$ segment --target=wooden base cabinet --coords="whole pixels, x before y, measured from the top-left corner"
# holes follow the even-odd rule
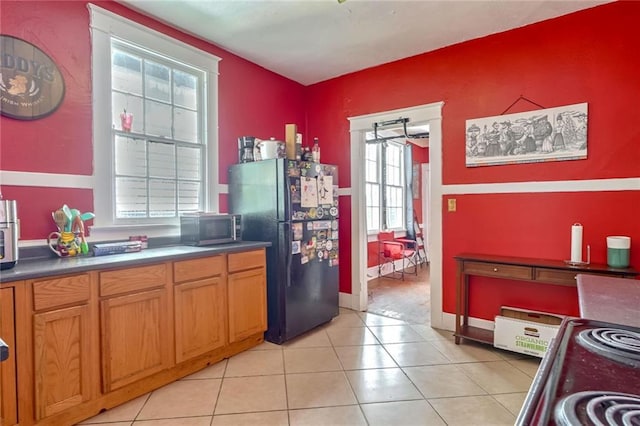
[[[33,320],[34,388],[35,415],[36,421],[82,404],[95,396],[98,374],[96,352],[92,331],[96,324],[94,310],[91,303],[92,297],[92,277],[89,273],[32,281],[34,311]]]
[[[103,391],[107,393],[128,384],[149,376],[171,366],[169,331],[167,294],[165,289],[160,289],[106,299],[101,302],[102,342],[103,384]]]
[[[180,363],[195,357],[225,346],[227,341],[226,334],[226,317],[225,312],[226,306],[225,302],[226,298],[225,284],[220,276],[203,280],[180,284],[175,287],[175,328],[176,350],[176,362]]]
[[[36,419],[42,419],[89,400],[90,396],[90,375],[86,373],[91,362],[87,348],[90,344],[89,310],[87,305],[34,314],[34,358]]]
[[[5,426],[10,426],[18,423],[17,410],[16,366],[16,349],[14,321],[14,289],[12,287],[0,289],[0,336],[9,347],[9,358],[0,364],[0,425]]]
[[[11,347],[11,359],[0,364],[0,426],[71,425],[179,379],[261,343],[266,325],[266,276],[265,249],[228,254],[224,253],[203,257],[161,261],[134,266],[47,277],[4,284],[0,291],[0,335]]]
[[[228,293],[229,315],[229,339],[230,343],[239,341],[254,334],[264,332],[267,328],[266,281],[265,250],[258,250],[245,253],[229,254]]]
[[[226,267],[226,255],[207,257],[173,262],[174,279],[175,329],[176,363],[180,363],[223,347],[227,344],[227,327],[226,302],[227,298]]]

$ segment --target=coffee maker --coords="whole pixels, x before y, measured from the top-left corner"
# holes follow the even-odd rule
[[[0,199],[0,270],[9,269],[16,265],[18,258],[18,224],[16,202],[15,200],[4,200]]]
[[[243,136],[238,138],[239,161],[240,163],[253,162],[254,160],[254,150],[256,138],[252,136]]]

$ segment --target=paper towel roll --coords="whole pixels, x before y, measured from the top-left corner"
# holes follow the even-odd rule
[[[571,232],[571,262],[580,263],[582,262],[582,244],[583,228],[581,224],[577,223],[572,225]]]

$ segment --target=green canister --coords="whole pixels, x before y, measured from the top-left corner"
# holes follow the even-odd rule
[[[607,244],[607,265],[613,268],[628,268],[630,263],[630,252],[631,238],[627,236],[606,236]]]

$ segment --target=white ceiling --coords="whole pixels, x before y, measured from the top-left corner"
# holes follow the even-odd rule
[[[612,0],[382,0],[347,0],[342,3],[335,0],[118,0],[127,6],[214,44],[279,74],[306,85],[374,66],[437,49],[464,41],[504,31],[602,4]]]

